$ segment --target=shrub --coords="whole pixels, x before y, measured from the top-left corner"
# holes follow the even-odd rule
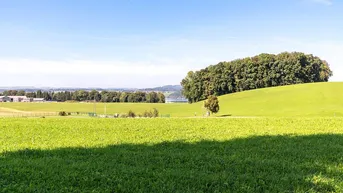
[[[59,114],[59,116],[67,116],[67,113],[64,111],[60,111]]]
[[[123,118],[127,118],[129,116],[126,114],[120,114],[120,116],[118,117]]]
[[[70,114],[72,113],[68,112],[68,116],[72,115]]]
[[[159,117],[159,111],[155,108],[153,108],[153,112],[152,113],[153,117]]]
[[[143,117],[149,117],[149,118],[153,117],[153,113],[150,111],[146,111],[143,113]]]
[[[135,118],[136,116],[136,114],[131,110],[130,110],[127,115],[128,117]]]

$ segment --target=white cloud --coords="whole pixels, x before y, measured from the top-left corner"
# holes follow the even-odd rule
[[[38,60],[28,59],[0,59],[1,74],[14,74],[18,75],[23,74],[35,74],[74,75],[87,75],[91,74],[102,75],[139,75],[148,75],[152,76],[157,75],[178,75],[181,73],[185,74],[185,72],[187,69],[186,65],[181,64],[177,65],[171,64],[165,61],[165,64],[161,65],[156,65],[149,62],[139,62],[105,61],[85,61],[81,60],[59,61]]]
[[[2,82],[0,86],[14,86],[18,85],[37,86],[75,86],[90,87],[94,86],[101,87],[143,87],[158,86],[168,84],[178,84],[186,75],[189,70],[197,70],[216,63],[254,55],[262,53],[279,53],[285,51],[298,51],[313,54],[328,61],[335,75],[329,81],[343,81],[343,56],[340,51],[343,50],[343,42],[333,41],[307,41],[300,39],[278,37],[280,38],[268,38],[268,40],[245,41],[240,39],[223,41],[199,40],[187,40],[179,39],[167,40],[148,46],[141,52],[142,58],[134,55],[132,59],[139,62],[132,61],[130,58],[119,60],[106,60],[102,61],[98,60],[66,60],[62,61],[37,59],[0,58],[0,75]]]
[[[332,5],[333,4],[332,0],[308,0],[315,3],[318,3],[326,5]]]
[[[187,73],[191,69],[186,61],[175,62],[166,59],[158,62],[138,62],[116,61],[91,61],[79,60],[59,61],[31,59],[0,59],[0,77],[1,81],[0,86],[35,86],[42,87],[46,86],[57,87],[101,87],[105,88],[110,87],[128,87],[139,88],[152,87],[170,84],[179,84],[182,79]]]

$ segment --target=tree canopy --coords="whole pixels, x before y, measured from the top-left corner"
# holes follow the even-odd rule
[[[310,54],[306,54],[299,52],[284,52],[277,55],[271,54],[261,54],[256,56],[239,59],[228,62],[221,62],[215,65],[212,65],[198,71],[193,72],[193,71],[188,72],[187,76],[182,80],[181,84],[183,88],[182,93],[191,103],[207,99],[208,96],[213,95],[218,96],[231,93],[254,89],[269,87],[304,83],[319,82],[327,82],[332,75],[332,73],[327,62],[317,57]]]
[[[139,91],[135,92],[130,92],[108,91],[101,91],[101,92],[94,90],[90,91],[80,90],[72,92],[68,91],[52,92],[43,91],[39,90],[35,92],[29,92],[13,90],[3,91],[2,95],[7,96],[26,96],[29,98],[43,98],[48,101],[58,101],[63,102],[71,100],[78,101],[85,101],[110,102],[119,102],[142,103],[165,103],[165,97],[163,93],[159,92],[143,92]]]
[[[217,113],[219,110],[219,101],[217,97],[212,95],[210,95],[206,101],[204,103],[204,107],[213,114],[213,113]]]

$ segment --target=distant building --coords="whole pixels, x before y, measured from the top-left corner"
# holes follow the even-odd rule
[[[33,101],[31,102],[45,102],[45,99],[43,98],[33,98]]]
[[[167,103],[188,103],[188,100],[185,98],[166,98],[165,101]]]
[[[7,96],[12,100],[9,102],[21,102],[25,99],[27,99],[27,97],[25,96]]]
[[[45,102],[45,99],[43,98],[29,98],[25,96],[1,96],[0,98],[0,102]]]
[[[13,102],[11,98],[7,96],[0,96],[0,102]]]
[[[32,98],[26,98],[21,101],[22,102],[32,102]]]

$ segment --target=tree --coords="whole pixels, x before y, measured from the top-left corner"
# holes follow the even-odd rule
[[[213,113],[217,113],[219,110],[219,101],[217,97],[212,95],[210,95],[206,101],[204,103],[204,107],[213,114]]]
[[[109,92],[107,91],[103,91],[99,94],[101,94],[101,102],[110,102],[108,101],[113,99],[109,97]]]
[[[126,92],[122,92],[120,96],[120,102],[128,102],[128,100],[129,94]]]
[[[36,94],[36,97],[39,98],[43,98],[43,94],[41,90],[38,90]]]
[[[98,102],[101,100],[101,95],[98,91],[94,90],[92,90],[89,94],[88,99],[93,101],[94,100]]]
[[[248,57],[228,62],[221,62],[215,65],[211,65],[198,71],[190,71],[185,78],[181,81],[182,88],[182,93],[188,100],[191,103],[207,99],[208,96],[213,95],[219,96],[221,95],[253,89],[277,86],[306,83],[319,82],[327,82],[332,75],[329,65],[326,61],[310,54],[306,54],[299,52],[284,52],[277,55],[271,54],[262,54],[252,57]]]
[[[158,92],[160,93],[157,93],[158,97],[158,103],[165,103],[165,96],[162,92]]]
[[[36,93],[34,92],[29,92],[31,93],[26,93],[26,97],[31,98],[36,98]]]
[[[19,90],[21,91],[18,91],[16,95],[19,96],[25,96],[26,94],[24,90]]]

